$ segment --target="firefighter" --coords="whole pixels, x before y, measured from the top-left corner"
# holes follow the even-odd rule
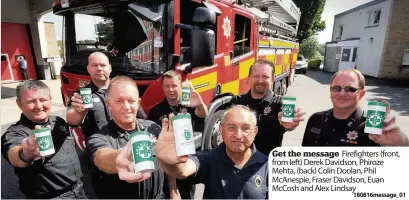
[[[16,89],[17,97],[16,101],[22,112],[20,120],[8,128],[1,138],[1,148],[3,157],[14,167],[15,173],[19,179],[19,185],[22,192],[28,199],[35,198],[45,199],[58,198],[70,199],[77,198],[82,199],[86,198],[81,180],[82,174],[79,158],[75,149],[75,145],[67,124],[62,118],[50,115],[51,107],[51,101],[50,90],[43,82],[36,80],[29,80],[20,84]],[[50,145],[46,145],[38,146],[32,130],[45,127],[51,128],[51,136],[55,153],[47,156],[41,156],[39,149],[50,147]],[[45,138],[40,144],[49,144]]]
[[[106,99],[106,90],[110,83],[110,76],[112,69],[108,57],[104,54],[99,52],[95,52],[89,56],[88,61],[87,70],[91,78],[91,82],[84,88],[91,88],[92,92],[93,102],[93,108],[87,109],[83,107],[83,103],[82,98],[78,91],[74,92],[69,103],[69,107],[67,111],[66,119],[68,124],[72,126],[81,126],[81,127],[86,139],[91,135],[99,130],[108,123],[111,119],[111,114],[107,108],[105,103]],[[146,116],[141,107],[140,109],[139,107],[137,116],[140,118],[146,119]]]
[[[121,199],[150,199],[163,198],[162,188],[164,175],[156,159],[154,159],[155,170],[151,173],[146,172],[142,173],[138,172],[134,173],[129,167],[132,162],[132,157],[129,132],[136,130],[139,131],[146,131],[150,133],[151,142],[155,145],[156,139],[159,135],[161,129],[159,125],[151,121],[143,119],[139,119],[135,117],[140,101],[138,89],[135,83],[131,78],[120,76],[113,79],[106,92],[107,96],[107,107],[112,114],[112,120],[98,132],[90,136],[86,144],[86,148],[90,155],[90,159],[92,163],[92,183],[98,198]]]
[[[188,106],[184,106],[180,104],[180,95],[182,88],[182,79],[179,73],[173,70],[165,72],[162,78],[162,85],[164,93],[166,98],[160,103],[156,105],[152,108],[150,113],[148,119],[160,124],[163,118],[168,118],[169,114],[173,113],[175,115],[182,113],[189,113],[192,117],[192,122],[194,129],[194,131],[203,132],[204,119],[208,112],[207,107],[203,101],[200,96],[194,89],[190,83],[189,86],[191,89],[191,104]],[[179,190],[182,199],[194,199],[195,184],[194,186],[189,179],[184,180],[177,180],[176,185]],[[165,198],[177,198],[177,192],[173,189],[174,179],[169,177],[169,180],[165,181],[164,189],[166,194]],[[168,187],[166,183],[170,185],[169,189],[171,191],[167,191]]]
[[[333,104],[333,108],[322,112],[315,113],[309,118],[302,142],[302,146],[408,146],[409,144],[407,136],[401,132],[395,121],[395,117],[390,114],[390,107],[389,103],[385,101],[388,105],[382,135],[377,135],[369,134],[364,132],[366,119],[363,109],[360,107],[359,102],[365,94],[365,78],[357,69],[347,69],[338,72],[333,75],[330,84],[330,92],[331,100]]]
[[[193,179],[196,183],[203,183],[205,187],[203,195],[203,199],[268,199],[268,157],[258,151],[253,143],[254,139],[258,133],[255,114],[246,106],[236,105],[226,111],[219,126],[219,130],[223,138],[223,142],[216,149],[198,151],[195,155],[177,157],[172,123],[170,123],[172,115],[169,120],[165,118],[162,123],[162,131],[158,139],[156,151],[157,157],[166,173],[181,179],[189,177]]]
[[[271,89],[271,85],[273,84],[274,64],[267,60],[262,59],[256,61],[250,68],[248,82],[251,90],[246,93],[234,97],[231,101],[232,105],[237,104],[247,106],[256,112],[257,118],[257,125],[259,128],[259,132],[256,137],[254,142],[258,150],[268,156],[271,150],[282,145],[283,135],[286,131],[292,131],[298,126],[300,122],[304,120],[303,115],[305,114],[299,107],[295,110],[293,122],[290,123],[281,121],[282,113],[281,114],[282,97],[274,93]]]

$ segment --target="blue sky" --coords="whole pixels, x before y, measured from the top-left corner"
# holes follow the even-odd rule
[[[317,35],[319,42],[323,43],[331,41],[334,19],[335,15],[358,6],[373,0],[326,0],[326,4],[323,11],[322,15],[322,19],[326,21],[326,29]],[[87,16],[80,16],[77,21],[76,27],[81,27],[77,31],[77,40],[91,39],[95,39],[96,35],[95,36],[94,24],[100,20]],[[43,16],[45,21],[50,21],[55,23],[55,29],[57,40],[60,40],[62,37],[62,17],[51,14],[53,13],[49,13]]]

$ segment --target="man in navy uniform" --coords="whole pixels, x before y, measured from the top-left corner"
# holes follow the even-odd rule
[[[302,146],[409,146],[408,138],[399,128],[395,121],[395,117],[390,114],[390,107],[389,103],[385,101],[388,105],[385,118],[383,131],[381,135],[377,135],[369,134],[364,132],[365,127],[365,123],[367,119],[362,108],[360,108],[359,101],[365,96],[365,78],[357,69],[348,69],[337,72],[333,76],[330,85],[330,92],[331,100],[333,104],[333,108],[326,111],[316,113],[311,116],[307,124],[302,142]]]
[[[22,192],[27,198],[39,198],[43,199],[60,198],[66,198],[70,199],[77,198],[81,199],[86,198],[81,179],[83,175],[81,170],[79,158],[75,149],[74,139],[70,134],[68,125],[62,118],[50,115],[51,107],[51,100],[50,91],[47,85],[40,81],[36,80],[29,80],[20,84],[16,89],[17,97],[16,103],[22,111],[21,117],[19,121],[9,127],[6,132],[2,135],[1,142],[1,148],[3,157],[14,167],[15,173],[19,179],[19,185]],[[33,131],[34,129],[45,126],[50,127],[55,153],[48,156],[40,156],[39,149]]]
[[[121,199],[151,199],[162,198],[163,176],[163,172],[159,166],[158,162],[154,157],[155,169],[152,173],[134,173],[129,166],[131,155],[130,134],[134,131],[148,131],[151,135],[151,140],[154,145],[161,130],[158,124],[148,120],[136,118],[136,113],[138,109],[140,101],[138,89],[136,84],[130,77],[118,76],[112,80],[107,90],[107,107],[112,114],[112,120],[98,132],[88,137],[86,144],[86,148],[90,155],[90,159],[92,163],[92,183],[98,198]],[[136,183],[128,183],[130,182],[138,182]]]
[[[246,93],[235,96],[230,103],[237,105],[243,105],[247,106],[256,112],[257,116],[257,124],[259,131],[254,142],[256,145],[258,150],[268,156],[269,154],[274,148],[282,146],[283,137],[285,132],[294,130],[298,126],[300,122],[304,120],[303,116],[305,113],[300,108],[296,108],[294,115],[293,122],[282,122],[281,119],[282,114],[281,110],[282,104],[282,96],[276,94],[270,89],[273,84],[273,76],[275,72],[275,68],[273,63],[267,60],[262,59],[257,61],[249,68],[249,73],[248,82],[250,86],[250,90]]]
[[[195,155],[178,157],[176,154],[176,149],[174,137],[174,130],[171,122],[172,115],[169,120],[165,118],[162,123],[162,131],[158,139],[156,150],[157,157],[166,173],[174,177],[181,179],[190,177],[197,183],[202,183],[206,186],[203,195],[203,199],[268,199],[268,158],[257,150],[253,142],[258,132],[257,121],[254,113],[247,107],[240,105],[236,105],[226,111],[223,117],[219,128],[224,142],[219,145],[216,149],[199,151]]]

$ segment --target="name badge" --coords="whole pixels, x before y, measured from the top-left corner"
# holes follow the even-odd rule
[[[96,103],[101,102],[100,99],[101,98],[93,98],[93,102]]]

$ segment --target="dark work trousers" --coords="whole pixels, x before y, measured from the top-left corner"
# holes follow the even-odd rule
[[[191,178],[187,178],[183,180],[176,179],[176,182],[177,188],[179,191],[181,199],[194,199],[195,187],[195,185],[192,179]],[[163,191],[164,193],[164,197],[165,199],[169,199],[170,198],[170,194],[168,184],[168,180],[167,176],[165,176],[164,183]]]
[[[25,68],[21,68],[22,73],[24,78],[24,80],[29,80],[28,73],[27,74],[27,69]]]
[[[182,200],[183,199],[194,199],[195,190],[195,186],[196,186],[191,178],[187,178],[183,180],[181,180],[177,179],[176,181],[177,187],[179,191]]]

